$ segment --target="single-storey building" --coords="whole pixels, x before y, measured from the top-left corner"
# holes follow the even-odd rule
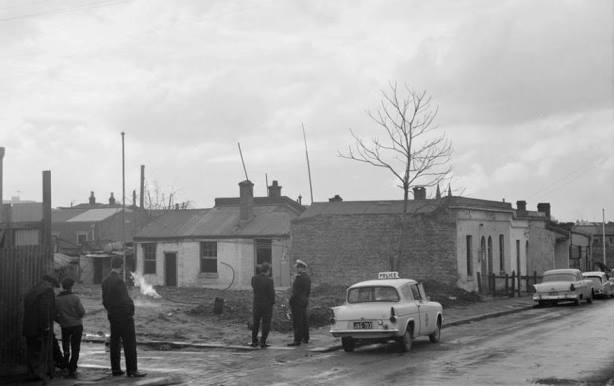
[[[538,270],[538,276],[544,269],[569,267],[569,249],[563,250],[557,232],[551,229],[549,215],[543,212],[547,206],[540,204],[542,211],[531,212],[513,209],[511,203],[455,196],[427,199],[424,188],[414,188],[414,200],[409,201],[407,213],[403,213],[403,201],[343,201],[338,195],[326,202],[315,202],[292,222],[292,244],[290,252],[291,259],[301,259],[309,264],[314,284],[335,283],[346,285],[371,278],[379,271],[396,270],[403,276],[422,280],[433,279],[471,291],[478,290],[478,277],[485,281],[487,274],[519,273],[524,276]]]
[[[231,198],[216,198],[214,208],[170,211],[158,217],[135,235],[136,271],[151,284],[173,286],[199,286],[213,288],[249,288],[257,265],[266,262],[270,264],[275,285],[281,287],[290,286],[290,264],[288,258],[290,243],[290,221],[300,215],[304,209],[301,204],[281,194],[281,188],[275,180],[268,188],[268,195],[264,197],[253,197],[253,182],[246,180],[239,183],[240,196]]]

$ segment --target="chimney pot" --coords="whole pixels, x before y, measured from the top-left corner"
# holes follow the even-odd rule
[[[337,194],[334,197],[330,198],[329,197],[329,202],[342,202],[343,200],[341,196]]]
[[[413,188],[414,196],[414,200],[425,200],[426,198],[426,191],[425,187],[421,186],[417,186]]]
[[[526,208],[526,201],[522,200],[520,200],[516,202],[517,206],[517,212],[520,214],[525,214],[525,216],[527,211]]]
[[[270,198],[277,199],[281,199],[281,186],[278,185],[278,181],[273,179],[272,184],[272,185],[268,187],[268,197]]]
[[[89,199],[89,204],[90,206],[94,206],[96,204],[96,200],[94,195],[94,191],[91,191]]]
[[[116,200],[115,200],[113,192],[111,192],[110,195],[109,200],[109,204],[111,205],[115,205]]]
[[[550,220],[551,216],[551,210],[550,203],[538,203],[537,208],[538,212],[541,212],[545,214],[546,218],[546,219]]]

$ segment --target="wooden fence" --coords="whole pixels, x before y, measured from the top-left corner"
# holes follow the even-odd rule
[[[512,297],[516,296],[520,297],[522,293],[529,294],[534,292],[533,284],[541,283],[542,276],[538,276],[534,270],[533,275],[517,275],[515,271],[512,271],[511,275],[506,273],[498,275],[492,273],[482,277],[480,271],[477,274],[478,289],[479,293],[495,296],[507,296]]]
[[[53,254],[50,248],[46,248],[39,245],[31,246],[4,248],[0,249],[0,375],[8,375],[23,372],[25,363],[25,349],[22,334],[23,300],[25,293],[39,281],[44,274],[53,271]]]

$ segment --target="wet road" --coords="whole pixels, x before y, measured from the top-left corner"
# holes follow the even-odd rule
[[[442,330],[442,343],[431,344],[426,337],[417,339],[410,353],[400,354],[395,345],[373,345],[360,348],[355,352],[310,353],[305,347],[246,351],[213,350],[209,351],[139,351],[139,368],[183,375],[186,385],[222,384],[303,385],[363,385],[386,384],[421,385],[511,385],[534,384],[562,385],[579,384],[606,384],[609,379],[614,377],[614,300],[598,301],[591,305],[561,306],[532,310]],[[87,345],[82,356],[81,364],[108,367],[108,354],[103,351],[101,346]]]

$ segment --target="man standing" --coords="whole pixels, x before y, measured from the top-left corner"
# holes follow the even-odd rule
[[[53,376],[54,367],[53,356],[53,325],[55,314],[55,296],[53,288],[59,286],[57,279],[51,275],[44,275],[41,281],[26,294],[24,300],[24,311],[22,331],[23,335],[26,339],[27,351],[27,359],[29,370],[46,384],[49,378]]]
[[[260,267],[259,271],[252,279],[252,286],[254,294],[253,301],[253,315],[252,338],[251,347],[257,347],[259,343],[262,349],[269,346],[266,342],[270,329],[273,307],[275,299],[274,283],[270,275],[270,266],[265,262]],[[258,342],[258,332],[262,320],[262,330],[260,342]]]
[[[298,346],[302,343],[309,343],[309,334],[307,309],[311,286],[311,280],[306,272],[307,264],[303,261],[299,259],[296,263],[297,274],[292,287],[292,294],[289,301],[291,309],[294,334],[294,341],[287,346]]]
[[[63,359],[68,368],[68,373],[69,377],[75,377],[80,350],[80,346],[83,330],[82,319],[85,314],[84,308],[78,296],[71,291],[75,281],[71,278],[65,278],[62,282],[63,291],[56,297],[56,321],[61,325],[62,339]]]
[[[111,331],[110,342],[110,355],[112,375],[117,376],[123,375],[120,362],[121,358],[120,341],[123,346],[127,376],[132,377],[142,377],[147,374],[137,371],[137,360],[136,341],[134,321],[134,304],[129,295],[126,285],[121,276],[123,261],[122,257],[114,257],[111,263],[112,270],[102,283],[102,291],[103,305],[107,311]]]

